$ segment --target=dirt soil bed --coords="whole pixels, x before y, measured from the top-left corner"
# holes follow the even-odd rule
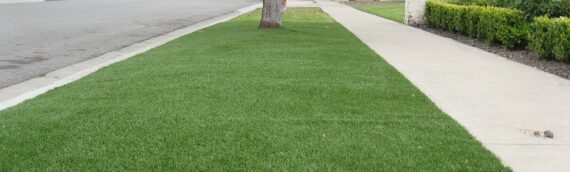
[[[562,62],[551,60],[542,59],[536,54],[527,50],[508,50],[503,48],[499,45],[490,45],[486,43],[482,40],[471,38],[470,37],[460,33],[456,33],[444,30],[432,28],[428,26],[419,26],[419,28],[432,33],[445,37],[450,38],[468,45],[473,46],[509,59],[538,69],[561,77],[566,79],[570,79],[570,64]]]

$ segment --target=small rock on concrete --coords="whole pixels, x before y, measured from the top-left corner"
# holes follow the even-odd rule
[[[539,131],[534,131],[533,134],[534,136],[539,137],[541,136],[541,132]]]
[[[547,138],[554,138],[554,135],[552,131],[548,130],[544,131],[544,136]]]

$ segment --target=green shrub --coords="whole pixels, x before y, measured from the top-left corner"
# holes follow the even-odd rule
[[[514,7],[514,4],[515,6],[517,0],[449,0],[449,2],[461,5],[473,5],[486,6],[505,7]]]
[[[529,17],[538,16],[542,16],[547,15],[553,17],[566,16],[570,16],[570,0],[447,0],[451,3],[462,5],[469,5],[490,6],[510,8],[515,8],[520,10],[526,13]]]
[[[570,0],[517,0],[515,7],[523,11],[530,16],[542,16],[546,15],[551,17],[555,17],[566,16],[570,15]]]
[[[531,26],[532,32],[530,32],[529,37],[530,42],[529,49],[537,53],[542,57],[549,59],[555,59],[561,61],[570,61],[570,19],[566,18],[559,18],[537,17]]]
[[[436,0],[429,0],[426,5],[426,17],[428,22],[431,26],[457,32],[464,33],[472,37],[479,38],[484,40],[489,43],[497,42],[506,48],[523,48],[527,41],[526,37],[528,28],[528,22],[523,12],[518,10],[487,6],[465,5],[458,5]]]

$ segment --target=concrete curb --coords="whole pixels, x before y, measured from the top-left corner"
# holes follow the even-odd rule
[[[102,68],[145,52],[175,39],[210,26],[230,20],[236,17],[254,10],[261,7],[261,2],[253,5],[240,9],[225,15],[220,16],[194,24],[190,26],[138,43],[132,45],[118,50],[107,53],[101,56],[90,59],[46,74],[46,75],[28,80],[2,89],[0,89],[0,111],[16,105],[40,95],[48,91],[80,79]]]
[[[20,3],[24,3],[39,2],[43,2],[46,0],[0,0],[0,4],[5,4]]]

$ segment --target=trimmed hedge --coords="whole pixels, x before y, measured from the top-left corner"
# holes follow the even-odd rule
[[[451,3],[441,0],[427,0],[425,17],[431,26],[469,35],[470,37],[482,39],[489,43],[498,43],[507,48],[526,48],[537,53],[544,58],[570,62],[570,19],[564,17],[558,18],[540,17],[536,17],[533,22],[529,21],[526,14],[520,10],[505,8],[487,6],[467,5],[462,5]]]
[[[521,0],[448,0],[448,2],[463,5],[473,5],[486,6],[505,7],[514,7],[517,2]]]
[[[531,31],[529,35],[530,44],[528,48],[533,51],[537,53],[542,57],[550,59],[555,59],[561,61],[570,61],[570,19],[566,18],[559,18],[537,17],[534,21],[531,26]]]
[[[446,0],[451,3],[462,5],[468,5],[491,6],[518,9],[526,13],[528,17],[544,16],[546,15],[551,17],[570,16],[570,0]]]
[[[509,49],[516,48],[522,48],[527,44],[528,21],[524,13],[519,10],[487,6],[465,5],[461,5],[453,4],[437,0],[429,0],[426,5],[426,11],[425,15],[428,22],[432,26],[466,34],[472,37],[483,39],[487,42],[492,43],[496,42]]]

